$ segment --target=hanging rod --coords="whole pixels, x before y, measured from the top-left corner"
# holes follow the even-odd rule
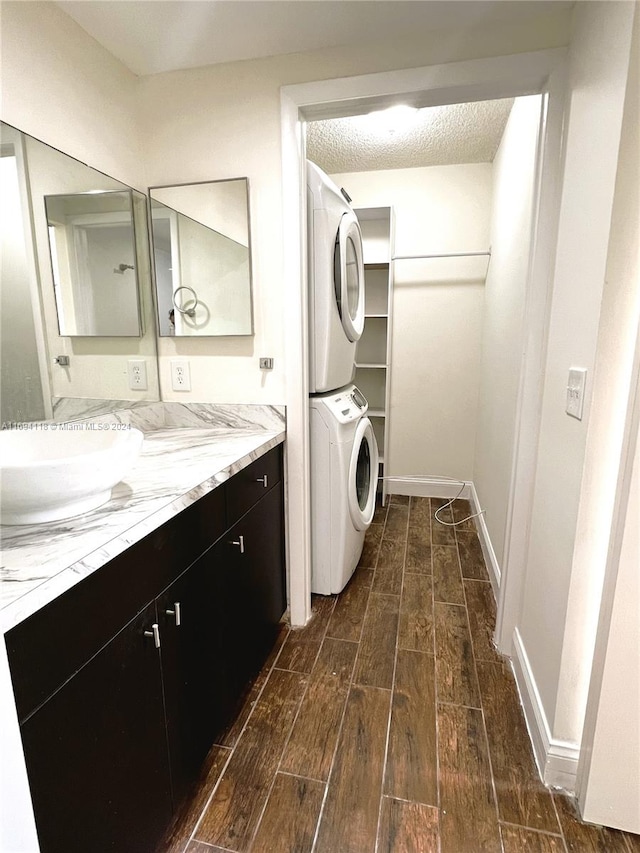
[[[468,257],[477,256],[491,256],[491,250],[483,252],[472,252],[450,253],[420,255],[404,256],[394,256],[391,260],[431,259],[440,258]]]

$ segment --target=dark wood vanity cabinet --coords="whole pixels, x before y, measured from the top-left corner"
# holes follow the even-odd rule
[[[162,678],[159,655],[144,631],[155,620],[155,606],[151,604],[121,631],[64,685],[20,726],[41,851],[110,850],[125,853],[152,850],[148,843],[159,837],[159,828],[167,824],[172,815],[172,800],[163,708]]]
[[[153,853],[173,813],[194,779],[216,735],[230,720],[245,689],[270,651],[286,604],[284,565],[282,450],[278,446],[133,547],[6,634],[6,640],[40,844],[42,853],[59,853],[79,850]]]

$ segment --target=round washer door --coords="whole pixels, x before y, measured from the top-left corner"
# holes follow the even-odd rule
[[[350,211],[342,215],[336,239],[334,254],[334,282],[337,304],[343,327],[348,339],[353,342],[359,340],[364,328],[364,273],[362,239],[359,223],[354,213]]]
[[[356,428],[349,468],[348,493],[348,501],[351,518],[355,528],[360,531],[366,529],[370,524],[374,514],[378,475],[378,464],[379,460],[377,443],[370,420],[365,417],[360,419]]]

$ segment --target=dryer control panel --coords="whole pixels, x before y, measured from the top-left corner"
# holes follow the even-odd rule
[[[362,417],[368,411],[368,403],[362,392],[354,385],[343,388],[338,392],[334,392],[324,395],[319,395],[313,398],[316,403],[321,400],[324,405],[329,409],[338,422],[343,423],[347,423]]]

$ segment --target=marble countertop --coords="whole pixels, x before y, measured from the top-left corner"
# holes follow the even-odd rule
[[[44,524],[0,528],[2,537],[2,565],[0,569],[0,626],[4,633],[167,521],[285,439],[285,431],[274,424],[275,428],[254,427],[206,426],[162,428],[146,433],[141,454],[135,466],[123,481],[114,487],[110,502],[92,512],[72,519]]]

